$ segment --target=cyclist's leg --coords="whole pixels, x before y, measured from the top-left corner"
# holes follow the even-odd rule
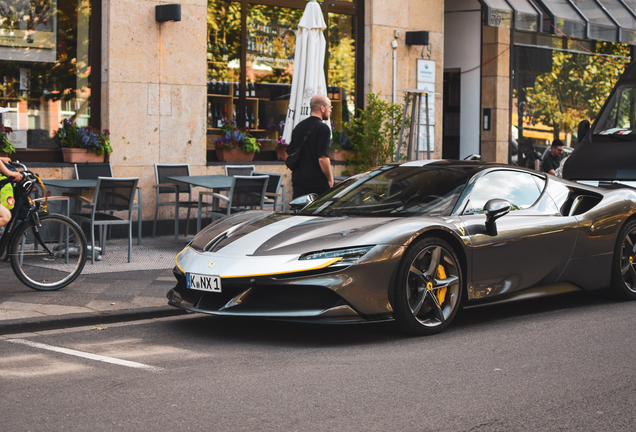
[[[0,227],[4,226],[10,221],[11,217],[11,212],[5,207],[1,205],[0,206]]]

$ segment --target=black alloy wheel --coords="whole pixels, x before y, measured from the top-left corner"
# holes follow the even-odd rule
[[[618,237],[614,252],[612,268],[611,288],[616,297],[623,300],[636,300],[636,219],[626,223],[621,230]]]
[[[394,319],[401,330],[414,335],[429,335],[439,333],[451,323],[460,307],[463,288],[463,281],[462,270],[456,254],[451,246],[442,239],[435,237],[426,237],[417,241],[408,249],[398,267],[392,302]]]

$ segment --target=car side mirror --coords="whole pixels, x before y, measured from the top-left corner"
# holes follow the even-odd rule
[[[492,236],[496,236],[498,234],[497,229],[495,222],[497,219],[509,213],[512,207],[511,203],[507,200],[503,199],[492,199],[485,203],[484,212],[486,216],[486,228],[488,235]]]
[[[297,213],[310,204],[315,201],[318,195],[314,193],[310,193],[312,194],[304,195],[292,200],[290,203],[290,208],[292,213]]]

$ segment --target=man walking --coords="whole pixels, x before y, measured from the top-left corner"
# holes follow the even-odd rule
[[[329,119],[331,111],[331,102],[325,95],[315,95],[310,101],[310,116],[299,123],[293,130],[291,142],[286,151],[290,154],[301,148],[298,166],[292,173],[293,198],[313,193],[321,194],[335,185],[329,156],[330,128],[322,121]]]

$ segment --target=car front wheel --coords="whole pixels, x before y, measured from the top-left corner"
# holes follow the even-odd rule
[[[415,242],[407,251],[399,264],[392,298],[393,316],[400,329],[410,334],[417,335],[430,335],[440,332],[450,324],[459,309],[462,296],[463,278],[460,264],[456,254],[451,246],[442,239],[435,237],[425,237]]]

